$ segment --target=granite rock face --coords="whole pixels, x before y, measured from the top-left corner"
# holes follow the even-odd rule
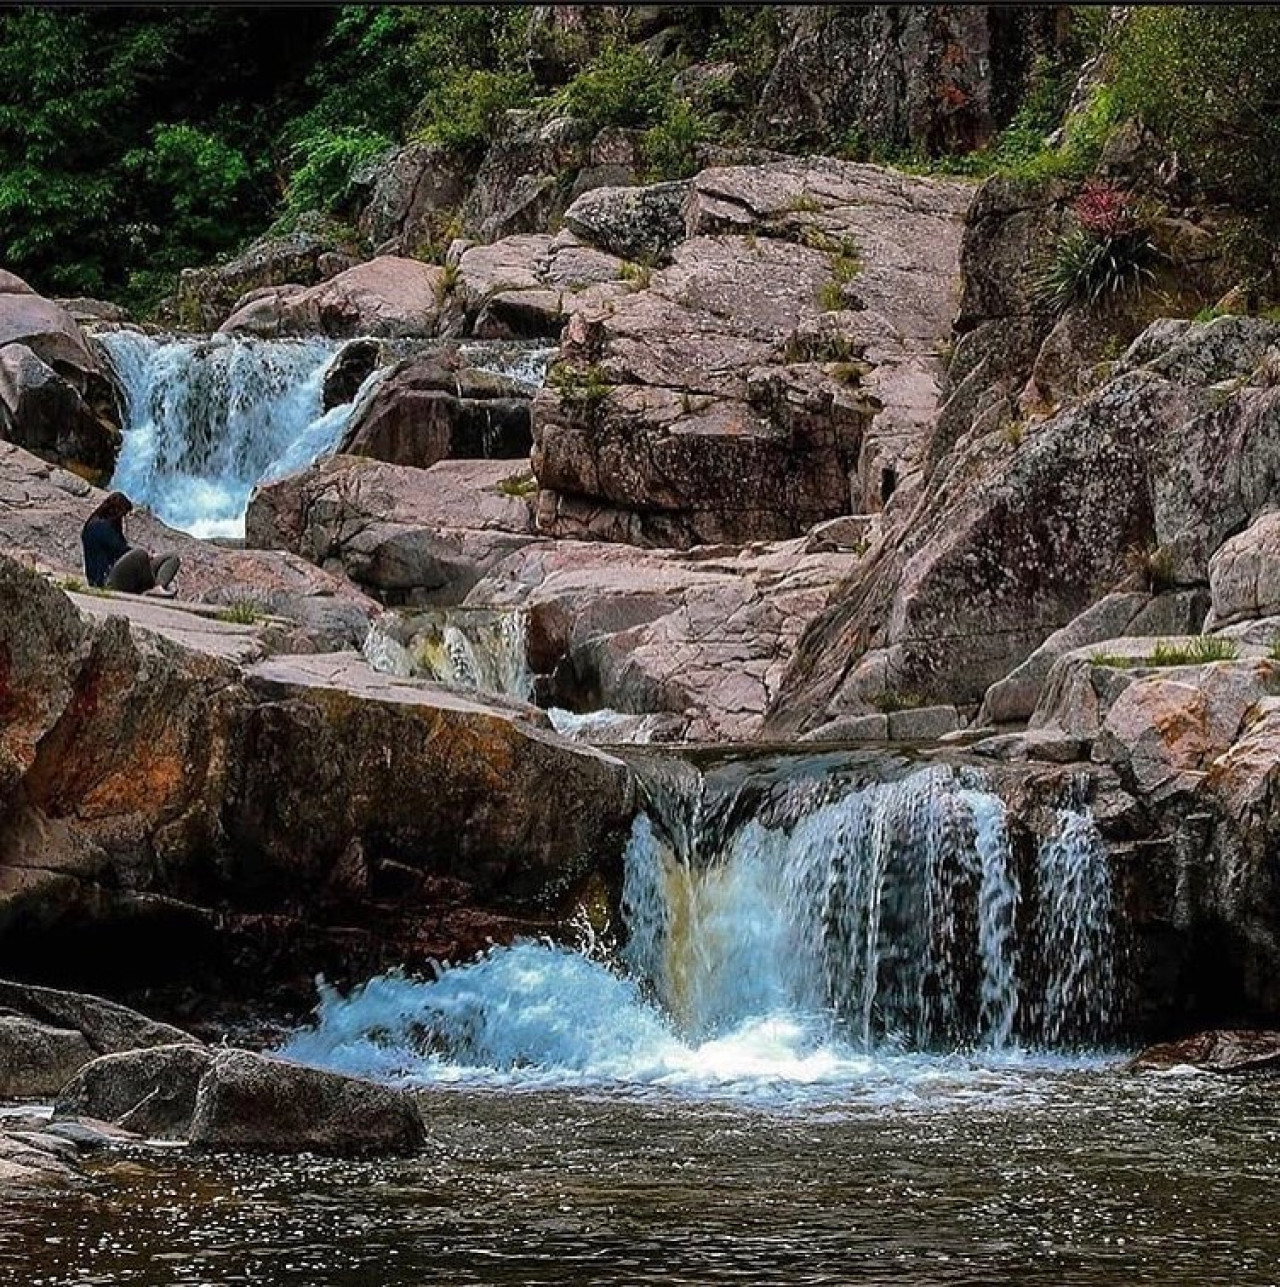
[[[219,980],[273,977],[298,986],[318,969],[371,972],[395,961],[463,955],[554,912],[593,871],[616,856],[633,808],[629,773],[618,761],[557,739],[541,713],[518,704],[488,705],[434,687],[376,676],[355,653],[268,658],[241,651],[244,627],[214,621],[186,631],[159,617],[148,600],[105,597],[92,617],[34,572],[4,558],[0,573],[0,960],[52,979],[122,988],[154,977],[156,954],[173,957],[172,981],[193,976],[215,991]]]
[[[936,350],[948,331],[957,282],[961,218],[970,193],[962,184],[912,179],[868,166],[813,159],[705,170],[694,179],[684,201],[685,231],[665,267],[629,270],[630,289],[606,298],[570,296],[560,365],[534,403],[534,468],[540,482],[539,526],[550,535],[672,546],[787,538],[822,520],[879,507],[915,471],[942,374]],[[575,232],[596,237],[598,250],[617,246],[613,234],[579,220]]]
[[[112,471],[121,438],[115,392],[109,375],[68,311],[35,293],[25,282],[0,269],[0,439],[12,442],[94,481],[104,481]]]

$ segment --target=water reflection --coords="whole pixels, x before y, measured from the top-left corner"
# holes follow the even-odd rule
[[[425,1284],[995,1284],[1274,1283],[1280,1248],[1274,1193],[1280,1174],[1280,1137],[1271,1085],[1103,1071],[1028,1075],[999,1094],[884,1109],[841,1107],[759,1111],[671,1098],[652,1100],[539,1092],[432,1091],[424,1100],[432,1137],[422,1158],[396,1163],[200,1158],[172,1152],[99,1163],[92,1188],[68,1197],[11,1199],[0,1218],[0,1280],[38,1287],[255,1283],[256,1287],[421,1287]]]

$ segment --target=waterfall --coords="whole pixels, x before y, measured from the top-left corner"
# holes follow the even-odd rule
[[[244,512],[252,489],[259,481],[300,469],[337,445],[345,429],[353,404],[322,410],[323,372],[340,345],[325,339],[271,340],[215,335],[202,338],[154,338],[124,329],[97,335],[123,391],[123,443],[111,485],[173,526],[201,537],[243,536]]]
[[[527,616],[522,610],[456,609],[402,613],[386,612],[371,625],[363,646],[363,654],[373,669],[402,677],[423,677],[457,687],[532,701],[534,681],[527,659]]]
[[[624,857],[621,948],[603,934],[590,954],[537,942],[493,949],[474,962],[442,970],[432,981],[384,975],[345,997],[325,989],[316,1026],[291,1038],[284,1053],[307,1062],[419,1084],[478,1079],[510,1084],[624,1083],[767,1097],[870,1086],[877,1098],[951,1077],[1057,1058],[1048,1051],[1094,1048],[1112,1038],[1118,1014],[1111,891],[1105,849],[1087,811],[1063,810],[1036,844],[1014,844],[1005,807],[976,771],[934,765],[886,782],[830,772],[824,762],[790,774],[744,764],[718,776],[677,760],[637,762],[647,806],[636,818]]]

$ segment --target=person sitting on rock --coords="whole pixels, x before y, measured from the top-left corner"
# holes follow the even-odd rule
[[[82,528],[82,542],[86,577],[90,586],[137,594],[152,592],[163,597],[175,597],[176,591],[172,584],[180,565],[180,558],[174,553],[156,557],[140,547],[130,546],[124,535],[123,519],[133,508],[131,501],[122,492],[112,492],[95,509]]]

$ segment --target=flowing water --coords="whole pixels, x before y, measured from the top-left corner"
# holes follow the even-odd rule
[[[323,410],[324,373],[343,342],[319,338],[269,340],[217,334],[203,337],[151,337],[128,329],[101,333],[96,340],[108,357],[123,393],[123,441],[112,485],[174,527],[200,537],[242,537],[245,509],[256,484],[300,469],[335,449],[343,437],[354,408],[386,371],[372,373],[351,403]],[[461,359],[469,365],[508,376],[532,390],[541,384],[554,350],[526,343],[480,342],[460,346]],[[388,363],[405,347],[387,346]]]
[[[420,1095],[431,1138],[424,1156],[399,1162],[221,1159],[152,1151],[98,1162],[96,1184],[53,1202],[30,1196],[0,1212],[0,1267],[19,1264],[31,1286],[203,1284],[417,1287],[421,1284],[990,1284],[1277,1283],[1280,1132],[1272,1084],[1176,1073],[1132,1075],[1119,1065],[1124,1006],[1107,855],[1086,809],[1067,801],[1042,836],[1014,844],[1002,801],[969,770],[824,758],[702,771],[683,761],[640,763],[647,804],[627,845],[619,926],[584,922],[579,949],[527,941],[423,978],[386,974],[345,995],[323,988],[316,1024],[293,1035],[282,1052],[292,1059],[410,1087]]]

